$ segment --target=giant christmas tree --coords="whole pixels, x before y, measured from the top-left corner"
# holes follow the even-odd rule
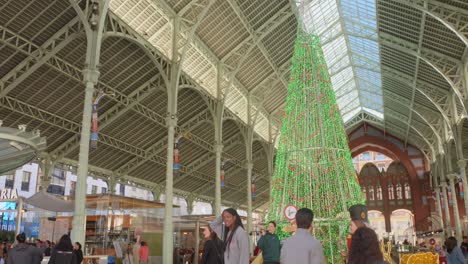
[[[347,210],[351,205],[364,202],[364,197],[358,183],[341,116],[337,104],[318,36],[306,34],[299,28],[295,45],[287,97],[285,115],[281,130],[281,136],[276,157],[276,165],[272,181],[271,200],[268,219],[277,221],[279,225],[278,232],[281,237],[290,235],[282,230],[294,216],[294,208],[299,209],[305,207],[312,209],[314,216],[314,235],[321,241],[329,263],[343,263],[339,251],[346,249],[345,244],[349,220]]]

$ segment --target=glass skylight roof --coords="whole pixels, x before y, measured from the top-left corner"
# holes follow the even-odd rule
[[[343,121],[346,122],[363,111],[383,120],[383,106],[379,54],[379,48],[377,34],[376,6],[374,0],[304,0],[298,3],[298,8],[303,20],[304,26],[309,33],[318,34],[321,39],[324,54],[329,70],[333,87],[336,93],[338,104],[343,117]]]

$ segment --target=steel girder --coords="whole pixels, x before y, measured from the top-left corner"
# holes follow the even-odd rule
[[[234,59],[235,62],[234,68],[226,67],[229,70],[231,70],[230,75],[226,76],[222,75],[220,84],[222,93],[221,94],[225,96],[232,83],[236,84],[236,86],[240,88],[240,92],[245,96],[249,95],[246,90],[234,76],[232,76],[233,70],[235,71],[235,68],[239,68],[242,63],[239,59],[244,60],[248,52],[244,48],[241,56],[233,56],[238,58]],[[192,40],[190,44],[202,53],[205,57],[209,59],[213,65],[227,65],[224,61],[219,60],[209,48],[204,44],[202,40],[195,35],[193,35]],[[176,15],[181,15],[180,13],[176,14],[174,10],[164,1],[154,1],[152,2],[167,13],[169,17],[173,17]],[[276,25],[280,24],[286,19],[281,16],[288,13],[284,10],[280,10],[271,20],[267,21],[268,25]],[[268,32],[268,27],[261,27],[262,32],[266,35]],[[198,5],[197,1],[193,1],[188,4],[191,5]],[[183,10],[189,7],[187,6]],[[260,105],[258,108],[262,108]]]
[[[267,20],[258,30],[254,32],[255,35],[250,34],[245,40],[240,43],[220,60],[225,63],[226,67],[232,71],[238,68],[239,61],[245,59],[244,56],[246,50],[252,49],[255,45],[255,41],[260,41],[290,17],[293,13],[288,5],[286,5]],[[242,12],[238,8],[237,12]],[[252,88],[255,89],[256,87]]]
[[[434,115],[424,116],[421,112],[429,112],[427,111],[434,112],[428,109],[424,106],[416,104],[413,104],[413,107],[409,109],[419,117],[430,127],[434,134],[437,138],[437,150],[440,151],[442,144],[442,139],[440,135],[441,131],[440,125],[441,126],[439,117]],[[410,100],[404,97],[390,91],[384,91],[385,98],[390,100],[393,102],[406,107],[410,104]]]
[[[143,100],[151,95],[154,91],[159,90],[164,91],[163,87],[164,87],[163,81],[161,75],[159,75],[152,78],[128,95],[128,97],[134,99],[130,104],[117,104],[109,109],[104,113],[100,115],[99,120],[100,126],[99,124],[100,130],[102,130],[123,115],[134,108],[138,104]],[[77,134],[69,139],[51,152],[52,155],[57,157],[58,160],[70,153],[79,146],[79,134]]]
[[[4,27],[0,26],[1,41],[4,42],[23,50],[30,55],[2,78],[0,81],[0,98],[6,95],[46,62],[48,60],[57,53],[64,47],[81,35],[84,31],[78,17],[75,17],[41,46],[36,45]]]
[[[464,91],[462,85],[462,77],[460,74],[459,70],[462,66],[460,61],[447,56],[443,55],[431,50],[420,48],[416,45],[406,41],[385,33],[381,33],[379,36],[381,45],[385,45],[414,56],[424,61],[438,72],[447,82],[451,87],[458,98],[459,102],[463,107],[464,111],[462,114],[466,114],[466,108],[464,104],[464,98],[462,94]]]
[[[394,119],[398,120],[402,123],[408,126],[416,132],[427,144],[435,155],[434,147],[432,146],[437,146],[438,144],[437,140],[435,140],[429,136],[437,137],[432,132],[430,136],[424,134],[425,131],[421,131],[421,129],[416,127],[415,125],[408,122],[410,120],[404,121],[407,116],[401,114],[395,110],[389,107],[386,107],[385,112],[388,116]],[[406,128],[404,133],[406,136]]]
[[[162,138],[162,139],[145,149],[146,153],[149,153],[148,157],[140,157],[136,155],[134,158],[114,171],[119,175],[127,174],[138,167],[151,159],[151,158],[156,157],[164,150],[167,144],[167,136]],[[212,119],[211,115],[208,109],[204,111],[199,113],[193,117],[188,121],[180,126],[179,130],[183,130],[185,132],[189,131],[201,124]],[[192,134],[192,140],[196,143],[203,142],[203,145],[209,145],[209,143],[201,140],[195,140]],[[191,173],[187,169],[185,172]]]
[[[439,111],[444,118],[445,122],[450,124],[449,111],[448,95],[446,91],[442,90],[439,88],[421,81],[417,81],[416,87],[415,85],[414,88],[428,99]],[[382,76],[387,77],[400,81],[404,81],[407,85],[413,83],[410,76],[400,72],[388,67],[382,66],[383,71]],[[445,93],[445,96],[441,97],[436,96],[441,93],[441,92]]]
[[[273,87],[278,81],[277,77],[275,72],[274,72],[268,76],[261,82],[253,88],[250,91],[251,94],[256,96],[263,97],[264,90],[265,88],[267,89]],[[278,67],[278,70],[281,76],[284,76],[289,70],[288,66],[290,65],[290,61],[288,61],[282,65]]]
[[[103,34],[103,38],[108,37],[121,37],[131,41],[141,47],[142,49],[152,61],[156,67],[162,75],[165,82],[166,88],[169,84],[168,76],[171,65],[170,60],[161,52],[148,41],[144,38],[137,32],[113,13],[109,11],[105,21],[107,30]]]
[[[214,161],[215,156],[217,156],[210,152],[208,152],[197,159],[191,163],[187,165],[187,168],[192,171],[196,171],[205,166],[209,163]],[[243,144],[243,136],[239,134],[237,134],[237,135],[223,142],[224,147],[222,151],[226,152],[233,147],[239,144]],[[173,182],[175,184],[180,180],[177,180]],[[182,178],[181,176],[180,181]]]
[[[110,86],[102,82],[98,82],[98,85],[104,90],[113,92],[115,95],[109,98],[124,106],[126,108],[133,107],[136,112],[146,117],[160,125],[165,127],[165,119],[154,111],[139,103],[138,97],[141,101],[139,90],[130,96],[127,96]],[[151,58],[155,60],[155,64],[159,64],[161,68],[169,65],[163,57],[155,57],[161,54],[151,44],[147,43],[135,32],[112,14],[109,14],[107,20],[108,26],[115,31],[107,33],[114,36],[130,36],[138,43],[150,52]],[[82,76],[81,70],[61,59],[52,55],[46,64],[74,79],[77,81],[81,82]],[[32,51],[40,49],[32,43],[20,37],[19,35],[12,33],[16,40],[14,43],[18,43],[18,47],[12,46],[29,56],[33,56]],[[68,153],[70,148],[74,148],[79,142],[78,137],[73,137],[56,149],[53,154],[61,158],[65,152]],[[211,149],[212,147],[209,143],[201,139],[194,137],[192,140],[198,144],[207,148]],[[8,39],[2,40],[4,43],[8,44]],[[100,135],[104,137],[107,136],[101,133]],[[26,47],[26,53],[22,48]],[[152,86],[141,87],[144,88],[148,88]],[[79,132],[79,129],[75,131],[75,133]]]
[[[413,108],[415,97],[416,89],[416,85],[419,71],[420,59],[421,58],[417,57],[415,65],[415,69],[414,74],[412,85],[413,86],[412,91],[412,93],[410,105],[410,109],[414,109]],[[419,54],[420,53],[422,46],[424,34],[424,28],[426,24],[425,22],[426,20],[426,15],[424,12],[421,21],[420,29],[417,48]],[[407,145],[408,137],[409,137],[410,125],[412,121],[412,116],[413,112],[411,110],[408,117],[408,126],[406,131],[405,142],[405,146]]]
[[[47,62],[46,61],[47,66],[51,67],[56,70],[79,82],[82,82],[82,71],[73,65],[60,58],[56,56],[51,56]],[[131,98],[114,88],[98,80],[97,88],[98,90],[103,89],[101,90],[108,91],[114,93],[114,96],[109,98],[120,104],[128,105],[135,102],[136,98]],[[137,103],[135,107],[136,112],[161,125],[165,127],[165,119],[160,115],[154,111],[145,106],[141,104]],[[0,39],[4,43],[10,46],[26,55],[30,57],[34,56],[32,47],[40,48],[31,42],[24,39],[23,38],[21,42],[17,42],[17,45],[9,43],[8,40]],[[17,39],[21,38],[18,34],[13,34]],[[30,48],[24,49],[25,46]]]
[[[468,11],[460,8],[457,8],[453,6],[436,1],[426,0],[394,0],[397,2],[411,7],[419,10],[423,12],[428,14],[439,21],[445,26],[455,33],[468,47]]]
[[[1,99],[2,107],[25,115],[47,124],[52,125],[70,132],[78,134],[80,133],[81,126],[80,124],[38,108],[25,103],[13,98],[6,96]],[[133,155],[139,155],[143,156],[147,154],[141,149],[115,138],[105,134],[101,133],[100,136],[100,141],[102,143]]]
[[[273,62],[265,47],[262,43],[258,36],[262,34],[262,32],[257,32],[253,30],[249,23],[247,19],[243,14],[240,8],[236,2],[232,0],[228,0],[228,2],[231,6],[239,18],[251,37],[253,41],[253,42],[261,52],[273,70],[277,76],[277,77],[284,85],[287,90],[288,84],[287,82],[284,78],[279,72],[278,68]]]
[[[362,111],[355,116],[349,120],[344,124],[346,130],[350,130],[363,122],[368,122],[376,125],[383,128],[384,126],[383,120],[372,115],[364,111]]]

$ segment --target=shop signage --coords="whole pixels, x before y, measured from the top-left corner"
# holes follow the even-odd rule
[[[4,189],[0,191],[0,200],[14,200],[18,199],[18,193],[16,189]]]

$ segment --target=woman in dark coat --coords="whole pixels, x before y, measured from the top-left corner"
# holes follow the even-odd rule
[[[43,256],[51,256],[51,241],[47,240],[45,241],[46,247],[43,254],[45,255]]]
[[[352,236],[350,252],[349,253],[348,264],[383,264],[388,263],[384,259],[381,251],[379,246],[379,242],[376,234],[374,230],[370,228],[366,227],[360,227],[354,232]]]
[[[73,251],[73,246],[70,237],[67,235],[63,235],[60,240],[59,242],[53,250],[50,259],[48,263],[51,264],[77,264],[77,257]]]
[[[217,236],[216,232],[213,231],[210,226],[206,226],[203,233],[206,240],[204,246],[201,264],[222,264],[224,259],[223,252],[223,243]],[[195,253],[196,257],[198,255],[196,251]]]
[[[77,264],[81,264],[82,260],[83,262],[83,257],[82,246],[79,242],[75,242],[74,247],[74,252],[76,256],[77,260]]]

